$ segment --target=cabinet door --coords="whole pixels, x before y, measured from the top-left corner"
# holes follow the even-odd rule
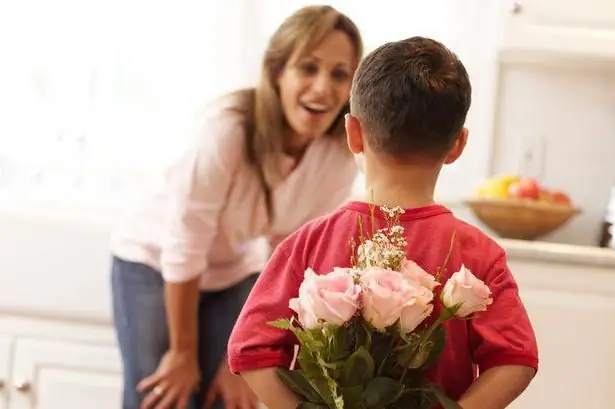
[[[0,334],[0,409],[8,409],[8,398],[11,363],[12,347],[12,337]]]
[[[615,0],[586,0],[582,2],[574,0],[506,0],[506,30],[504,42],[504,49],[516,51],[533,51],[546,54],[553,53],[574,54],[598,57],[615,58]]]
[[[13,359],[12,386],[9,409],[41,409],[76,408],[101,409],[117,408],[121,406],[122,379],[119,353],[114,347],[106,346],[39,340],[21,339],[16,341]]]
[[[510,265],[519,283],[520,293],[536,332],[540,358],[540,366],[536,377],[522,396],[509,407],[513,409],[560,408],[565,409],[597,409],[612,408],[615,400],[615,389],[612,382],[615,377],[615,326],[615,275],[613,269],[558,264],[511,261]]]

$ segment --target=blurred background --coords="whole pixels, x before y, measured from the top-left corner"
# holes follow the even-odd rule
[[[270,34],[287,14],[309,2],[292,0],[167,1],[26,0],[0,2],[0,195],[2,205],[90,212],[112,211],[130,200],[152,173],[159,172],[184,145],[177,127],[198,106],[228,90],[253,84],[259,73],[260,58]],[[474,87],[474,99],[468,121],[472,139],[462,160],[446,169],[438,193],[438,199],[452,206],[469,197],[486,178],[502,173],[538,178],[545,186],[566,192],[584,212],[546,240],[592,245],[599,241],[600,225],[615,178],[615,146],[613,106],[615,99],[613,69],[601,59],[612,53],[609,13],[588,9],[582,14],[567,2],[542,0],[525,5],[511,1],[451,0],[369,3],[358,8],[354,2],[343,0],[329,2],[358,22],[369,51],[384,42],[412,35],[426,35],[442,41],[457,53],[468,67]]]
[[[260,59],[270,35],[289,13],[312,2],[293,0],[0,0],[0,409],[79,407],[114,407],[118,367],[108,308],[108,233],[118,216],[185,145],[178,128],[196,107],[226,91],[254,84],[259,73]],[[440,40],[459,55],[469,72],[473,85],[473,102],[467,124],[470,130],[469,146],[460,161],[445,169],[436,197],[463,219],[477,225],[501,241],[513,260],[519,257],[519,281],[535,285],[533,314],[548,345],[561,341],[561,333],[547,325],[562,314],[578,314],[579,322],[593,316],[588,332],[614,320],[615,311],[615,256],[598,248],[610,225],[609,206],[615,214],[615,139],[615,3],[611,0],[430,0],[384,0],[373,2],[343,0],[326,2],[352,17],[362,31],[368,51],[386,42],[420,34]],[[539,200],[540,189],[581,211],[533,240],[508,240],[485,223],[493,209],[489,207],[481,220],[466,200],[507,199],[514,195]],[[601,396],[590,403],[563,397],[558,406],[549,406],[537,391],[528,407],[607,408],[615,398],[611,390],[588,383],[584,386]],[[591,379],[609,379],[615,373],[612,330],[600,345],[612,364],[593,367]],[[583,287],[570,269],[565,284],[555,271],[566,271],[573,264],[594,274],[591,287]],[[565,385],[568,381],[553,368],[544,372],[544,385]],[[492,217],[491,222],[521,223],[508,211]],[[534,192],[508,188],[522,179]],[[356,196],[364,193],[360,177],[355,186]],[[541,276],[522,276],[528,272],[548,271]],[[523,223],[541,223],[536,214]],[[547,353],[547,361],[552,363],[561,357]]]
[[[124,204],[183,147],[178,125],[199,105],[230,89],[253,84],[259,72],[260,58],[269,36],[286,15],[309,2],[293,0],[169,1],[25,0],[14,2],[0,1],[0,198],[2,206],[77,212],[112,212]],[[584,212],[545,240],[591,245],[599,243],[600,226],[615,179],[615,143],[614,128],[615,79],[612,68],[605,61],[613,54],[611,10],[584,8],[582,15],[572,1],[539,0],[525,5],[513,1],[449,0],[399,2],[390,0],[357,6],[355,2],[343,0],[329,2],[357,21],[369,51],[384,42],[413,35],[426,35],[442,41],[457,53],[468,67],[475,91],[468,122],[472,137],[462,160],[445,170],[437,198],[453,207],[472,194],[485,179],[496,174],[512,174],[538,178],[543,185],[566,192]],[[460,216],[472,218],[463,205],[459,207]]]

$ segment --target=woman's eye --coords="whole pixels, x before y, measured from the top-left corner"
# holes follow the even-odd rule
[[[309,63],[304,64],[300,65],[300,69],[302,73],[309,75],[312,75],[317,73],[318,72],[318,68],[315,64]]]
[[[341,82],[346,81],[349,77],[349,73],[343,70],[334,70],[332,74],[332,76],[336,81],[340,81]]]

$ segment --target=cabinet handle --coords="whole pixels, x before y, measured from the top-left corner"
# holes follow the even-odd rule
[[[19,382],[15,384],[15,387],[18,391],[23,392],[27,392],[30,390],[31,386],[29,382],[25,381],[21,382]]]
[[[515,0],[512,5],[511,10],[513,14],[519,14],[522,10],[522,5],[523,5],[521,0]]]

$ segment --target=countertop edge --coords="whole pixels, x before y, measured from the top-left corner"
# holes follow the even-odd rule
[[[499,238],[495,238],[496,242],[502,246],[510,260],[517,260],[521,259],[544,262],[551,262],[611,268],[615,269],[615,250],[580,245],[534,241],[515,240]]]

